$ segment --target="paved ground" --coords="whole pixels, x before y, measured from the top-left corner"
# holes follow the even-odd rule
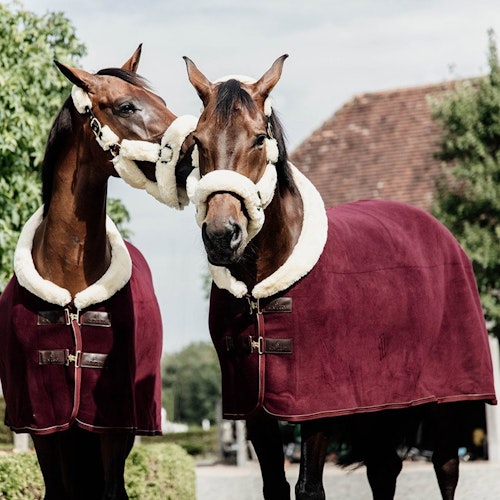
[[[234,466],[206,465],[197,467],[197,500],[262,500],[261,490],[262,486],[257,463],[251,462],[245,468],[238,468]],[[459,484],[455,500],[500,500],[500,464],[493,464],[486,462],[469,462],[461,464]],[[396,500],[441,500],[431,463],[406,462],[398,481]],[[372,500],[366,477],[364,467],[348,473],[330,464],[325,465],[324,483],[328,500]],[[294,464],[287,467],[287,477],[294,486],[298,473],[298,466]]]

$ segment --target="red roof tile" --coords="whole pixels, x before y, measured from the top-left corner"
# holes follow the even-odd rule
[[[414,87],[358,95],[348,102],[309,137],[294,150],[290,156],[293,163],[310,178],[323,196],[326,206],[360,199],[381,198],[397,200],[428,209],[433,201],[435,182],[440,173],[440,162],[433,156],[439,151],[441,134],[438,124],[432,120],[429,99],[442,96],[455,86],[457,82],[448,82],[440,84]]]

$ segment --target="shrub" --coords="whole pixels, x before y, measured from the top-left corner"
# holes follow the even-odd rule
[[[155,500],[159,498],[163,500],[195,500],[196,485],[194,463],[191,457],[181,448],[174,444],[153,444],[134,447],[128,458],[125,475],[127,492],[131,500]]]
[[[7,454],[0,456],[0,498],[11,500],[38,500],[43,498],[44,484],[35,453],[31,453]]]
[[[155,500],[159,498],[163,500],[194,500],[196,487],[193,459],[179,446],[172,444],[135,445],[127,459],[125,475],[125,480],[127,492],[131,500]],[[44,495],[44,484],[35,453],[25,453],[0,455],[0,498],[8,500],[41,500]]]
[[[205,431],[200,428],[190,428],[189,431],[180,433],[167,433],[162,436],[148,437],[142,437],[142,443],[146,444],[151,443],[171,443],[176,444],[185,450],[189,455],[196,456],[207,456],[217,454],[218,450],[218,439],[216,427],[212,427],[209,431]]]

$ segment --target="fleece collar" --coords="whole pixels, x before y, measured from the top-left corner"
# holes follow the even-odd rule
[[[33,241],[36,230],[42,221],[43,215],[43,205],[35,212],[25,224],[18,241],[14,256],[14,270],[19,284],[38,297],[50,303],[65,307],[73,300],[69,291],[45,279],[39,274],[34,265],[32,254]],[[102,302],[110,298],[123,287],[130,279],[132,272],[132,263],[129,253],[121,236],[111,219],[107,217],[106,226],[107,235],[111,246],[111,263],[105,274],[98,280],[87,288],[77,293],[74,298],[73,303],[78,310],[83,309],[93,304]]]
[[[291,165],[293,176],[303,202],[304,213],[301,233],[296,245],[287,261],[271,275],[255,285],[253,289],[249,291],[244,283],[235,279],[226,267],[209,265],[213,280],[219,288],[227,290],[236,297],[240,298],[249,293],[255,298],[262,298],[269,297],[288,288],[304,276],[314,267],[322,253],[327,240],[328,226],[327,217],[323,201],[319,193],[310,181],[295,167]]]

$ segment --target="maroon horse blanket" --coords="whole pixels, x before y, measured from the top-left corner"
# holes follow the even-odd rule
[[[209,319],[211,335],[221,363],[223,388],[223,411],[226,418],[243,418],[260,408],[280,419],[294,421],[409,407],[426,403],[478,400],[496,404],[488,339],[470,261],[448,230],[440,223],[425,212],[403,204],[381,201],[364,201],[337,206],[328,210],[328,240],[322,255],[311,271],[287,290],[259,301],[258,308],[256,299],[238,298],[213,284]]]
[[[29,432],[35,434],[48,434],[68,428],[74,423],[85,429],[96,432],[124,431],[148,435],[161,434],[161,385],[160,362],[162,347],[162,323],[149,268],[142,254],[135,247],[126,243],[132,262],[132,275],[130,281],[111,298],[81,311],[78,319],[80,335],[80,353],[76,353],[77,338],[63,308],[40,299],[18,284],[17,277],[13,277],[0,297],[0,373],[6,404],[6,424],[17,432]]]

